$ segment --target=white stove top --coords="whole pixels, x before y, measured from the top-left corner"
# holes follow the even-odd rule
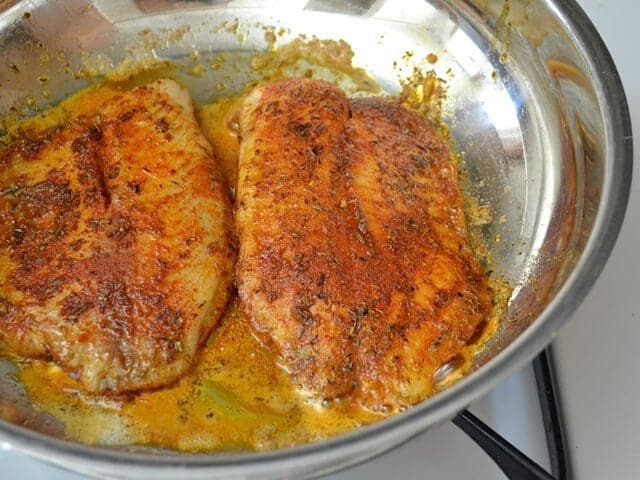
[[[575,479],[640,479],[640,375],[638,371],[638,342],[640,338],[640,261],[637,250],[640,240],[640,173],[635,174],[626,219],[616,247],[598,282],[574,317],[561,331],[553,345],[568,437],[568,443]],[[439,478],[491,480],[505,478],[485,453],[452,424],[448,423],[431,429],[391,452],[365,464],[332,476],[329,480],[382,480],[396,477],[405,480]],[[489,394],[472,405],[471,410],[544,467],[549,468],[546,444],[532,369],[527,367],[506,381]],[[632,0],[601,1],[595,0],[578,0],[601,32],[618,67],[626,90],[635,130],[634,143],[640,152],[640,64],[637,51],[640,40],[640,30],[636,21],[640,16],[640,3]],[[62,480],[81,480],[85,478],[35,461],[14,452],[0,450],[1,479]]]

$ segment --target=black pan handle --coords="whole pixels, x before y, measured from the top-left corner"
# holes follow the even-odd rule
[[[552,344],[533,360],[533,368],[536,381],[540,404],[547,442],[551,471],[557,480],[569,480],[573,478],[573,473],[565,429],[564,415],[561,406],[560,392],[557,383]]]
[[[474,415],[465,409],[451,421],[479,445],[494,461],[510,480],[556,480],[550,474]]]
[[[452,421],[480,446],[495,462],[508,477],[513,480],[569,480],[573,477],[567,444],[560,398],[556,378],[552,347],[550,346],[541,352],[533,361],[533,366],[539,397],[541,410],[544,423],[552,475],[547,472],[475,416],[466,410],[456,416]]]

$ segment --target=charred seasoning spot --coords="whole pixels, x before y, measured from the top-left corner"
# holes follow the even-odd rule
[[[315,320],[310,310],[311,303],[309,297],[306,293],[303,293],[301,297],[297,298],[292,308],[293,313],[296,318],[305,326],[313,324]]]
[[[63,318],[68,321],[74,323],[78,320],[79,316],[85,312],[91,307],[92,303],[91,299],[87,295],[76,293],[70,293],[63,301],[60,313]]]
[[[139,182],[128,182],[127,185],[130,190],[136,194],[140,194],[142,190],[142,187]]]
[[[167,133],[169,130],[169,124],[166,119],[163,117],[155,121],[155,125],[157,130],[162,133]]]
[[[40,301],[49,300],[60,292],[63,286],[67,283],[67,279],[63,276],[56,277],[47,277],[31,284],[26,288],[34,297]]]
[[[5,298],[1,296],[0,297],[0,318],[4,318],[9,316],[13,310],[13,306],[11,302]]]
[[[350,315],[352,319],[353,320],[357,320],[357,321],[361,320],[366,317],[369,313],[369,306],[366,304],[361,304],[350,310]]]
[[[311,149],[313,154],[317,157],[321,155],[324,149],[323,145],[318,144],[314,144]]]
[[[79,195],[70,190],[63,171],[50,171],[49,176],[50,180],[30,186],[24,186],[19,197],[12,200],[11,217],[14,225],[13,234],[13,243],[16,248],[12,251],[12,258],[18,261],[21,266],[13,275],[19,285],[25,285],[30,281],[21,277],[27,272],[37,269],[36,263],[55,252],[45,253],[70,231],[75,228],[78,217]]]
[[[86,138],[81,137],[76,139],[72,142],[71,148],[73,153],[84,156],[88,151],[89,149],[87,143],[88,143]]]
[[[22,161],[31,161],[37,158],[39,153],[49,145],[52,139],[63,127],[56,127],[43,132],[37,133],[27,129],[18,131],[15,141],[10,147],[0,151],[0,166],[7,165],[11,161],[14,156],[18,156]]]
[[[166,342],[166,346],[169,350],[174,352],[179,351],[175,348],[176,342],[179,342],[180,334],[182,330],[184,321],[181,312],[172,309],[165,305],[164,304],[154,319],[156,325],[153,331],[154,338],[161,339],[163,344]]]
[[[135,239],[135,228],[129,217],[122,215],[116,215],[111,220],[111,224],[107,234],[108,237],[127,245],[129,245],[133,243]]]
[[[301,252],[294,255],[294,271],[298,274],[302,274],[308,270],[310,266],[311,259],[303,253]]]
[[[312,125],[309,123],[303,123],[295,121],[291,121],[288,127],[291,130],[299,137],[305,138],[309,136],[311,132]]]
[[[445,290],[439,290],[436,294],[433,303],[434,308],[439,309],[441,309],[448,305],[450,301],[450,292]]]
[[[103,169],[105,178],[109,180],[113,180],[117,178],[119,176],[120,172],[120,165],[116,163],[114,164],[108,166],[110,167],[105,167],[103,163]]]
[[[118,119],[121,123],[125,123],[129,121],[135,114],[141,111],[141,108],[137,107],[137,108],[134,107],[124,112],[118,116]]]
[[[110,278],[114,272],[102,272],[102,276],[108,278],[103,278],[99,283],[97,290],[97,302],[100,312],[104,314],[110,312],[121,318],[126,318],[131,308],[131,300],[127,292],[126,286],[118,279]]]
[[[416,168],[421,170],[424,169],[430,165],[430,163],[426,157],[422,155],[413,155],[412,154],[411,159],[413,163]]]

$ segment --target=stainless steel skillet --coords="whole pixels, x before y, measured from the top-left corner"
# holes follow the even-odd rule
[[[211,85],[224,82],[229,92],[239,88],[252,73],[241,66],[247,54],[266,47],[264,31],[255,24],[289,28],[291,39],[301,33],[326,38],[342,38],[354,46],[355,63],[371,72],[386,91],[393,93],[399,89],[394,63],[405,57],[405,72],[431,52],[440,58],[433,68],[449,83],[444,113],[472,180],[472,193],[491,207],[493,220],[481,229],[494,254],[496,274],[506,275],[514,286],[507,319],[491,344],[477,360],[474,371],[456,385],[396,417],[331,440],[274,452],[256,454],[198,455],[142,450],[113,450],[70,443],[43,433],[48,425],[31,424],[31,429],[0,420],[0,441],[36,456],[91,475],[115,478],[258,478],[315,476],[363,461],[454,415],[540,351],[586,295],[608,257],[620,227],[628,195],[632,167],[631,128],[623,89],[605,46],[580,8],[572,1],[369,1],[193,2],[72,0],[0,2],[0,114],[19,104],[28,108],[56,101],[87,83],[73,74],[82,68],[109,68],[131,53],[186,63],[195,47],[204,56],[224,51],[238,60],[239,68],[210,70],[200,77],[185,75],[184,80],[199,101],[208,100]],[[140,31],[158,32],[159,42],[140,47]],[[164,42],[167,30],[175,32],[185,25],[190,28]],[[15,403],[29,403],[15,387]],[[238,28],[218,28],[221,24],[234,25]]]

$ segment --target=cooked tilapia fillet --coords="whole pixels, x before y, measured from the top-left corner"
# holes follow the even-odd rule
[[[197,351],[223,312],[229,293],[234,257],[229,234],[232,221],[225,191],[209,145],[198,130],[188,92],[173,80],[160,80],[108,99],[91,118],[81,116],[41,132],[23,131],[15,142],[0,153],[0,341],[14,354],[29,357],[48,357],[72,374],[91,392],[122,392],[160,386],[177,378],[190,366]]]
[[[247,99],[241,117],[241,146],[236,223],[240,244],[236,275],[239,293],[256,332],[280,354],[282,363],[302,390],[318,398],[330,399],[350,395],[367,408],[377,411],[395,410],[423,399],[433,388],[433,372],[452,358],[478,333],[490,310],[491,300],[484,274],[468,246],[461,194],[448,148],[432,126],[421,117],[390,100],[372,98],[348,100],[340,90],[326,82],[304,79],[292,79],[256,88]]]

